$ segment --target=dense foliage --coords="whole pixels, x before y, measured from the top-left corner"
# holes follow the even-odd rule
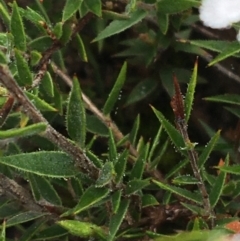
[[[236,39],[227,39],[223,33],[231,34],[234,29],[219,32],[203,27],[199,21],[200,0],[112,0],[74,0],[56,1],[52,0],[18,1],[11,2],[0,0],[1,31],[0,36],[0,126],[0,144],[1,148],[0,167],[0,195],[1,240],[160,240],[232,240],[231,231],[239,232],[238,212],[239,208],[240,169],[238,152],[239,130],[235,126],[240,114],[239,109],[240,97],[235,89],[239,87],[240,78],[233,68],[238,65],[240,46]],[[229,69],[226,62],[231,60]],[[239,26],[234,24],[237,31]]]

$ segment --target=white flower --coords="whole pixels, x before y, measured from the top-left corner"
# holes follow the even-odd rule
[[[218,29],[230,27],[232,24],[240,21],[240,0],[203,0],[200,9],[200,18],[203,22],[204,25],[213,28]]]

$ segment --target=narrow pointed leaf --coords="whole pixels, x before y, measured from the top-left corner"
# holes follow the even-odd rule
[[[183,167],[187,165],[189,163],[189,159],[185,159],[185,160],[182,161],[182,160],[176,165],[166,174],[165,179],[169,179],[171,177],[175,174],[179,172],[179,171],[183,169]]]
[[[159,143],[159,141],[162,131],[163,128],[161,124],[156,135],[154,138],[153,142],[150,149],[149,156],[149,160],[152,161],[152,158],[155,150]],[[151,163],[151,167],[155,166],[154,163]]]
[[[234,94],[223,94],[225,95],[220,95],[209,97],[202,98],[205,100],[215,102],[230,104],[233,104],[240,105],[240,95]]]
[[[115,165],[115,169],[116,175],[115,180],[116,184],[120,183],[122,179],[125,174],[126,164],[127,164],[127,160],[129,153],[130,152],[126,149],[125,149],[118,158],[118,159]]]
[[[119,97],[120,92],[124,83],[126,78],[127,64],[125,61],[122,67],[115,83],[104,106],[103,108],[103,112],[105,115],[109,114],[112,110],[115,104]]]
[[[185,144],[181,135],[177,129],[169,122],[166,119],[161,112],[157,111],[153,106],[152,108],[155,114],[161,123],[163,127],[167,133],[169,137],[177,149],[180,150],[185,147]]]
[[[190,8],[194,7],[198,7],[200,6],[200,2],[197,0],[161,0],[162,1],[158,1],[157,4],[158,11],[162,12],[163,13],[167,13],[172,14],[176,13],[181,12]]]
[[[136,118],[132,129],[129,136],[129,140],[132,145],[135,146],[136,142],[136,140],[140,124],[140,115],[138,114]]]
[[[126,195],[130,195],[135,193],[141,190],[145,187],[149,185],[150,183],[150,179],[140,180],[140,179],[138,180],[132,180],[128,182],[126,189]]]
[[[218,175],[214,184],[209,195],[209,197],[210,203],[212,208],[214,208],[219,200],[220,197],[223,191],[224,183],[225,185],[227,173],[225,172],[220,171],[220,174]],[[228,154],[225,160],[225,165],[223,166],[228,166],[229,162],[229,156]]]
[[[21,85],[31,85],[33,80],[33,78],[27,62],[24,58],[19,50],[15,49],[15,52],[16,64],[18,72],[19,80]]]
[[[29,92],[25,91],[25,93],[27,96],[31,101],[37,108],[38,110],[43,111],[57,111],[57,109],[56,109],[49,104],[43,100],[41,99],[37,96]]]
[[[39,212],[30,211],[22,213],[21,213],[14,216],[8,219],[6,223],[6,226],[9,227],[23,223],[39,218],[45,215],[46,214]]]
[[[13,129],[6,130],[4,131],[0,131],[0,139],[12,138],[17,137],[23,137],[37,134],[45,131],[47,126],[45,123],[36,123],[38,124],[33,124],[25,127]]]
[[[112,216],[110,220],[109,231],[109,235],[107,239],[107,241],[111,241],[115,240],[115,237],[124,218],[127,212],[130,202],[129,200],[122,200],[119,207],[118,212]]]
[[[65,238],[68,233],[68,231],[60,226],[55,224],[54,224],[49,227],[44,229],[37,234],[34,238],[34,240],[42,241],[45,240],[64,240],[64,238],[62,239],[60,239],[60,237],[65,236]]]
[[[87,222],[83,222],[75,220],[63,220],[56,223],[58,224],[65,229],[69,231],[68,232],[75,236],[76,236],[84,238],[90,238],[92,239],[93,237],[100,238],[100,239],[106,237],[106,231],[102,228],[101,227],[91,223]]]
[[[45,20],[43,16],[42,16],[37,12],[29,7],[25,8],[27,9],[19,8],[19,9],[21,16],[26,19],[30,21],[38,26],[40,25],[40,22],[45,22]]]
[[[121,197],[123,194],[122,195],[122,190],[117,190],[112,196],[111,200],[112,206],[112,211],[114,214],[117,213],[121,202]]]
[[[113,163],[116,163],[117,159],[117,150],[116,145],[113,134],[111,129],[109,129],[109,138],[108,142],[109,154],[108,152],[109,161]]]
[[[172,182],[173,184],[178,185],[187,185],[198,184],[198,180],[194,177],[189,175],[181,175],[183,176],[178,176],[173,179]]]
[[[131,27],[141,21],[147,14],[147,12],[143,10],[140,9],[135,11],[129,15],[129,19],[123,20],[115,20],[110,23],[103,31],[99,33],[97,37],[93,40],[93,42],[98,41],[111,36],[119,33]]]
[[[50,97],[53,97],[54,96],[54,92],[53,81],[50,73],[47,71],[44,76],[41,82],[41,87],[43,87],[43,88]]]
[[[130,105],[142,100],[151,94],[156,88],[158,84],[156,80],[154,79],[148,79],[140,82],[133,88],[127,100],[125,106]]]
[[[84,16],[86,13],[90,11],[91,12],[95,14],[96,16],[101,17],[102,13],[101,9],[102,5],[101,0],[86,0],[88,1],[84,1],[81,7],[80,13],[81,11],[81,16]]]
[[[240,165],[233,165],[231,166],[227,166],[219,167],[218,169],[223,172],[229,173],[231,174],[240,175]]]
[[[11,19],[11,32],[14,38],[14,44],[16,48],[22,51],[26,51],[26,35],[25,33],[22,19],[18,9],[18,6],[15,0],[13,3],[13,7]]]
[[[185,119],[187,123],[189,120],[193,104],[194,98],[194,94],[197,82],[197,77],[198,65],[198,61],[196,60],[193,71],[190,81],[188,85],[188,86],[185,98],[185,103],[184,101],[185,107]]]
[[[240,52],[240,46],[238,41],[237,41],[233,43],[232,44],[232,45],[227,48],[225,47],[222,52],[209,63],[208,66],[211,66],[223,60]]]
[[[29,241],[33,240],[33,236],[37,233],[39,232],[39,230],[47,220],[48,219],[40,219],[37,221],[33,222],[33,224],[29,227],[28,228],[23,234],[20,238],[19,241]]]
[[[0,3],[0,16],[7,28],[8,29],[9,29],[11,18],[7,8],[5,4]]]
[[[75,141],[76,141],[83,149],[85,145],[86,131],[86,117],[84,104],[82,98],[81,90],[80,85],[78,80],[75,76],[73,79],[73,84],[69,99],[69,101],[67,109],[67,114],[66,119],[67,117],[67,129],[69,134],[71,138]]]
[[[149,194],[144,194],[142,197],[142,207],[155,206],[155,205],[158,206],[159,204],[159,203],[155,197],[153,195]]]
[[[184,189],[170,185],[159,182],[155,180],[152,180],[156,185],[165,190],[170,191],[170,192],[178,195],[185,198],[186,199],[194,202],[200,204],[202,204],[201,196],[199,194],[195,194],[185,189]]]
[[[201,154],[198,159],[198,165],[200,169],[202,168],[209,157],[209,156],[211,153],[213,149],[217,143],[218,140],[220,136],[220,132],[221,132],[220,130],[218,131],[214,134],[209,142],[206,146]]]
[[[109,130],[96,116],[92,115],[90,115],[86,113],[86,122],[87,126],[86,127],[88,131],[94,134],[101,136],[109,136]]]
[[[99,174],[99,176],[96,182],[96,187],[101,187],[105,186],[111,182],[113,178],[115,172],[114,171],[113,163],[111,162],[106,162],[102,168]]]
[[[74,166],[74,162],[66,153],[53,151],[50,152],[43,151],[39,152],[25,153],[4,157],[1,157],[0,162],[5,165],[27,172],[35,174],[42,176],[62,178],[70,177],[76,175],[76,169]]]
[[[83,1],[84,0],[67,0],[63,10],[62,21],[64,22],[74,15],[79,9],[80,6]]]
[[[75,215],[81,212],[90,208],[95,204],[102,200],[104,198],[109,194],[109,189],[105,188],[99,188],[92,186],[90,186],[84,193],[81,197],[78,204],[77,205],[74,209],[68,211],[62,215],[62,217],[67,216],[73,214]]]
[[[50,203],[54,204],[59,206],[62,205],[61,200],[58,194],[54,188],[53,187],[49,180],[48,180],[44,177],[36,175],[31,175],[31,173],[28,177],[31,184],[32,189],[34,189],[38,191],[40,198],[42,198]]]
[[[148,142],[144,148],[139,155],[134,165],[130,174],[130,180],[137,179],[141,179],[144,171],[148,156],[150,143]]]
[[[88,62],[88,59],[85,47],[82,39],[80,35],[78,33],[76,36],[77,47],[79,52],[80,58],[83,60],[81,61]]]

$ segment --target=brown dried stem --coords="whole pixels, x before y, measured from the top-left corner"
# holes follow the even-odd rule
[[[198,155],[194,148],[194,144],[190,141],[188,133],[187,125],[184,114],[185,113],[184,108],[184,103],[182,95],[179,84],[176,77],[174,75],[174,80],[175,94],[172,99],[171,104],[175,116],[175,120],[176,126],[182,136],[185,143],[188,155],[193,172],[194,176],[198,180],[198,184],[197,185],[200,191],[202,198],[203,202],[203,206],[207,215],[211,218],[211,222],[212,228],[214,225],[214,221],[215,215],[210,203],[209,196],[198,166],[197,164],[198,160]]]

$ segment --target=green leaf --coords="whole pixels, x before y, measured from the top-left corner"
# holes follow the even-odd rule
[[[135,193],[141,190],[145,187],[149,185],[150,183],[150,179],[140,180],[140,179],[138,180],[133,180],[128,182],[126,190],[126,195],[130,195]]]
[[[53,34],[55,35],[57,39],[60,39],[62,35],[63,31],[62,32],[63,27],[63,23],[61,22],[57,22],[59,23],[56,23],[53,30]]]
[[[80,85],[78,80],[75,76],[73,79],[73,84],[71,92],[70,91],[69,102],[67,108],[67,117],[66,115],[67,121],[66,122],[68,132],[71,138],[75,141],[83,148],[85,147],[86,129],[86,117],[84,103],[82,99],[82,95]]]
[[[171,177],[175,174],[179,172],[184,167],[189,163],[189,159],[186,159],[182,161],[179,161],[177,165],[176,165],[169,171],[165,177],[165,179],[169,179]]]
[[[211,66],[223,60],[240,52],[240,46],[238,41],[236,41],[232,43],[233,44],[228,47],[229,48],[224,47],[223,51],[208,64],[208,66]]]
[[[41,83],[41,87],[43,87],[43,88],[47,94],[51,97],[55,96],[54,95],[54,92],[53,81],[50,73],[47,71],[42,79]]]
[[[215,40],[185,40],[187,41],[182,40],[182,42],[190,43],[192,45],[207,49],[213,51],[218,52],[222,52],[225,48],[229,48],[234,44],[235,46],[235,42],[231,42]]]
[[[187,10],[192,7],[198,7],[200,6],[200,2],[197,0],[161,0],[157,2],[157,7],[158,11],[167,14],[172,14],[184,11],[185,10]]]
[[[111,182],[113,178],[115,172],[114,171],[113,163],[111,162],[106,162],[102,168],[99,174],[99,176],[96,182],[96,187],[101,187],[105,186]]]
[[[56,109],[49,104],[43,100],[41,99],[37,96],[29,92],[25,91],[25,93],[27,96],[31,101],[37,108],[38,110],[43,111],[57,111],[57,109]]]
[[[159,27],[161,31],[164,35],[167,33],[169,26],[169,16],[168,14],[164,14],[160,12],[157,12],[157,18]]]
[[[22,85],[32,85],[33,78],[27,62],[24,58],[19,50],[15,49],[16,67],[17,65],[18,74],[21,86]]]
[[[0,236],[0,241],[5,241],[6,239],[6,222],[7,221],[3,220],[2,228]]]
[[[143,207],[153,206],[157,205],[158,207],[159,203],[155,197],[153,195],[149,194],[144,194],[142,197],[142,207],[145,208]]]
[[[94,205],[100,201],[108,195],[110,190],[107,188],[99,188],[92,186],[90,186],[84,193],[81,197],[78,204],[77,204],[75,208],[72,209],[61,215],[62,217],[67,216],[73,214],[75,215],[85,210],[90,208]]]
[[[185,105],[185,115],[186,113],[185,119],[187,123],[189,120],[193,104],[194,98],[194,94],[197,82],[197,75],[198,67],[198,63],[196,60],[194,67],[192,75],[189,83],[188,86],[186,94],[184,103]]]
[[[69,233],[65,229],[58,225],[57,225],[54,224],[47,228],[46,228],[39,233],[39,234],[34,237],[34,240],[40,240],[38,241],[47,240],[53,240],[51,239],[59,240],[60,237],[65,236]]]
[[[224,183],[225,185],[227,173],[226,172],[220,171],[220,175],[219,173],[214,184],[209,195],[209,197],[210,203],[212,208],[214,208],[219,200],[220,197],[223,191]],[[229,155],[227,155],[227,157],[225,159],[225,165],[223,166],[228,166],[229,162]]]
[[[197,184],[199,183],[197,179],[195,177],[188,175],[182,175],[184,176],[179,176],[175,177],[172,181],[173,184],[178,185],[188,185]]]
[[[19,12],[17,4],[15,0],[13,3],[13,7],[11,19],[11,32],[14,38],[14,44],[16,48],[22,51],[26,51],[26,35],[24,29],[23,22]]]
[[[233,104],[240,105],[240,95],[234,94],[223,94],[225,95],[220,95],[209,97],[202,98],[205,100],[215,102],[230,104]]]
[[[129,19],[123,20],[115,20],[110,23],[103,31],[98,34],[98,36],[91,42],[95,42],[100,40],[111,36],[119,33],[131,27],[141,21],[147,14],[147,12],[143,10],[140,9],[133,12],[129,15]]]
[[[86,152],[87,157],[91,160],[96,167],[101,168],[102,168],[103,165],[102,160],[99,159],[98,156],[97,157],[94,153],[87,149]]]
[[[218,131],[214,134],[209,142],[203,150],[201,154],[198,159],[198,165],[200,169],[203,168],[203,167],[205,163],[209,157],[210,154],[217,143],[218,140],[220,136],[220,132],[221,132],[220,130]]]
[[[103,112],[105,115],[109,114],[112,110],[115,104],[119,97],[119,94],[121,90],[126,78],[127,64],[125,61],[122,67],[115,83],[104,106],[103,108]]]
[[[8,11],[7,6],[4,4],[0,3],[0,16],[7,28],[8,29],[9,29],[11,18]]]
[[[125,199],[121,201],[118,211],[116,214],[113,214],[110,220],[109,229],[109,235],[107,239],[107,241],[113,241],[116,235],[117,231],[118,231],[123,220],[127,212],[130,202],[130,201]]]
[[[97,16],[100,17],[102,16],[102,12],[101,11],[102,5],[101,0],[87,0],[86,2],[85,0],[81,6],[80,12],[82,17],[88,12],[92,12],[93,13]]]
[[[204,216],[205,212],[206,211],[202,208],[198,206],[187,203],[180,202],[182,203],[181,204],[192,212],[198,215],[200,215]]]
[[[230,166],[227,166],[217,167],[220,171],[232,174],[239,175],[240,175],[240,165],[234,165]]]
[[[62,21],[64,22],[70,18],[77,12],[81,5],[83,1],[84,0],[66,0],[66,3],[63,10]]]
[[[45,215],[47,215],[41,212],[30,211],[26,211],[28,212],[21,213],[14,216],[8,219],[6,223],[6,226],[9,227],[21,224],[22,223],[24,223],[41,217]]]
[[[31,66],[36,66],[39,62],[42,57],[41,53],[37,51],[33,51],[35,50],[31,51],[30,55],[32,56],[30,56]]]
[[[117,159],[117,150],[113,134],[111,129],[109,127],[109,133],[108,148],[109,148],[108,155],[110,162],[115,163],[116,163]]]
[[[45,131],[47,126],[46,123],[36,123],[38,124],[33,124],[25,127],[13,129],[6,130],[0,131],[0,141],[2,138],[2,140],[7,138],[22,137],[33,135],[40,133]]]
[[[181,135],[177,129],[168,122],[161,112],[157,111],[153,106],[152,108],[155,114],[161,123],[163,127],[166,131],[168,135],[173,143],[177,148],[179,150],[180,150],[185,147],[185,144]]]
[[[96,237],[101,239],[105,237],[106,237],[106,231],[102,228],[101,227],[91,223],[87,222],[83,222],[75,220],[62,220],[56,223],[58,224],[65,229],[70,233],[73,235],[84,238],[91,238]]]
[[[122,179],[125,174],[126,164],[127,164],[127,160],[129,153],[129,152],[126,148],[120,155],[118,158],[118,159],[115,165],[115,169],[116,175],[115,180],[116,184],[119,184],[120,183]]]
[[[104,136],[109,136],[109,131],[107,127],[94,115],[90,115],[86,113],[86,118],[87,130],[92,133],[97,135]]]
[[[159,182],[155,180],[152,180],[152,182],[156,184],[158,186],[163,189],[172,192],[170,193],[174,193],[186,199],[194,202],[200,204],[202,204],[202,200],[200,195],[199,194],[195,194],[185,189],[184,189],[170,185]]]
[[[5,165],[27,172],[42,176],[62,178],[71,177],[76,175],[76,169],[74,165],[73,161],[66,153],[53,151],[49,152],[45,151],[38,151],[40,152],[25,153],[14,155],[3,157],[1,157],[0,162]]]
[[[28,47],[32,50],[33,50],[37,51],[42,52],[46,51],[52,44],[52,39],[48,36],[41,36],[43,37],[36,38],[33,40],[28,42]]]
[[[19,241],[29,241],[33,240],[33,236],[37,233],[39,232],[39,230],[47,220],[45,219],[40,219],[37,221],[33,222],[33,224],[29,227],[28,228],[26,231],[25,230],[23,234],[20,238]]]
[[[80,35],[78,34],[76,34],[76,38],[77,46],[80,57],[82,61],[87,62],[88,62],[88,59],[85,47],[82,39]]]
[[[42,198],[50,203],[55,204],[53,205],[61,206],[62,204],[61,200],[58,194],[53,187],[49,181],[45,177],[29,174],[28,176],[33,193],[36,193],[35,197],[38,202],[41,198]],[[36,198],[37,196],[40,198]]]
[[[149,156],[150,157],[148,157],[151,162],[152,160],[152,158],[155,150],[159,143],[160,138],[162,131],[163,128],[161,124],[160,126],[156,135],[157,136],[155,136],[150,149]],[[155,166],[153,162],[151,164],[151,168],[153,168]]]
[[[132,129],[129,136],[129,140],[132,145],[135,146],[136,142],[136,140],[140,124],[140,115],[138,114],[136,118]]]
[[[148,142],[144,148],[141,151],[135,162],[130,174],[130,180],[137,179],[141,179],[143,174],[144,169],[147,161],[147,157],[149,152],[150,143]]]
[[[123,194],[122,195],[122,190],[117,190],[117,191],[113,193],[111,200],[112,204],[112,211],[115,215],[117,213],[121,202],[121,197]]]
[[[41,23],[46,21],[45,20],[44,17],[40,15],[40,14],[29,7],[28,8],[28,5],[26,9],[20,8],[19,9],[21,16],[30,21],[38,26],[41,26]]]
[[[132,90],[126,102],[126,106],[137,102],[145,98],[151,94],[154,90],[156,90],[157,85],[157,81],[153,79],[149,79],[142,81],[137,84]]]

